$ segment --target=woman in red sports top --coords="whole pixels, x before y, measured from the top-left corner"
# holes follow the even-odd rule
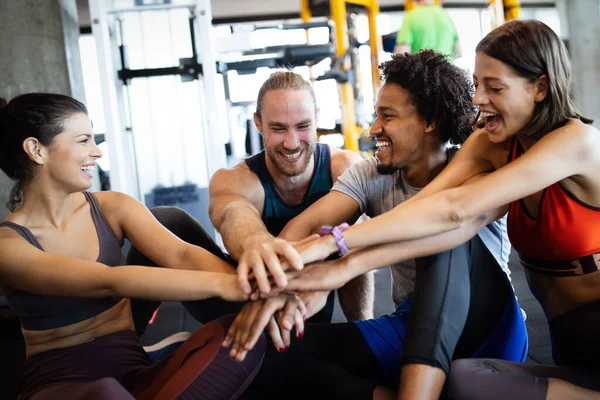
[[[487,224],[499,207],[509,208],[509,236],[525,267],[530,287],[546,313],[552,338],[553,357],[557,366],[524,365],[492,360],[461,360],[453,364],[449,379],[450,395],[460,399],[481,398],[492,399],[599,398],[600,391],[600,238],[600,132],[576,112],[570,94],[570,62],[562,42],[549,27],[538,21],[511,21],[492,31],[478,44],[474,74],[475,94],[473,103],[480,108],[480,128],[470,136],[450,164],[420,193],[387,213],[343,231],[342,239],[349,248],[364,247],[361,251],[332,262],[326,262],[288,273],[288,290],[330,290],[365,272],[359,260],[393,257],[417,257],[452,248],[473,236],[466,228],[475,219]],[[414,389],[409,398],[435,398],[441,391],[444,379],[443,370],[424,365],[415,365],[409,377],[403,374],[400,387],[408,385]],[[343,247],[340,238],[327,235],[303,247],[301,254],[305,263],[321,259]]]

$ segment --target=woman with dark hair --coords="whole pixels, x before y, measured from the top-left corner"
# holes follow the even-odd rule
[[[12,310],[20,319],[26,346],[26,365],[19,392],[19,399],[166,399],[185,398],[208,399],[233,399],[240,395],[258,370],[264,351],[264,341],[252,352],[251,357],[242,363],[232,360],[220,346],[232,318],[225,317],[204,326],[169,356],[151,366],[134,330],[129,298],[172,301],[197,300],[216,296],[231,301],[242,301],[245,297],[238,286],[235,273],[229,264],[201,248],[183,242],[160,225],[142,204],[129,196],[116,192],[88,193],[96,160],[103,155],[96,145],[85,105],[69,97],[55,94],[32,93],[16,97],[9,103],[0,101],[0,168],[15,182],[8,205],[12,213],[0,225],[0,293],[5,295]],[[126,265],[120,248],[125,238],[164,269]]]
[[[548,317],[555,366],[526,365],[490,359],[471,359],[454,361],[449,378],[449,390],[452,397],[463,399],[528,399],[600,398],[600,236],[598,226],[600,218],[600,132],[576,111],[569,93],[570,65],[566,50],[557,35],[546,25],[538,21],[511,21],[492,31],[477,46],[474,80],[476,90],[473,102],[479,108],[480,128],[469,137],[449,165],[417,195],[384,215],[345,230],[336,237],[327,235],[307,245],[302,252],[305,263],[324,258],[339,249],[363,247],[338,261],[322,263],[289,273],[287,289],[304,291],[331,289],[366,271],[360,263],[384,265],[385,259],[425,255],[438,250],[441,242],[453,247],[473,236],[465,234],[464,227],[501,206],[509,207],[508,224],[509,237],[525,269],[530,287]],[[445,381],[437,368],[421,365],[419,374],[439,393]]]

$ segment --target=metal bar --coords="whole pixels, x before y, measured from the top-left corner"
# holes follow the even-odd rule
[[[266,29],[278,29],[282,30],[301,29],[305,29],[323,27],[329,27],[328,21],[324,20],[322,21],[314,22],[292,23],[288,23],[273,25],[263,25],[255,26],[254,29],[256,31]]]
[[[382,48],[382,43],[381,38],[377,33],[377,18],[379,11],[377,0],[371,0],[370,4],[367,8],[367,14],[369,26],[369,41],[371,57],[371,67],[374,99],[376,99],[380,84],[379,71],[378,67],[379,65],[379,55]]]
[[[336,55],[339,57],[344,56],[349,46],[348,34],[348,30],[346,18],[346,7],[345,0],[330,0],[330,7],[332,19],[335,25],[336,49]]]
[[[301,6],[300,15],[303,21],[306,23],[312,18],[312,13],[310,9],[310,3],[309,5],[310,0],[301,0]]]
[[[112,9],[105,12],[108,14],[112,14],[126,12],[156,11],[188,8],[188,9],[196,7],[194,3],[186,4],[166,5],[151,5],[147,6],[129,7],[116,9]]]
[[[346,3],[350,3],[356,5],[365,7],[369,7],[372,5],[372,1],[370,0],[346,0]]]
[[[123,94],[121,82],[117,79],[114,73],[115,69],[113,62],[116,44],[111,43],[111,33],[116,28],[110,22],[105,9],[106,2],[102,0],[89,0],[92,25],[92,33],[96,42],[99,72],[106,125],[106,132],[105,137],[110,154],[110,181],[112,190],[124,192],[139,199],[140,195],[135,176],[132,171],[136,166],[132,164],[131,148],[127,136],[125,122]]]
[[[342,131],[345,141],[345,148],[349,150],[358,151],[358,139],[356,133],[356,121],[354,95],[354,91],[350,82],[340,84],[342,111]],[[349,47],[346,5],[346,0],[330,0],[330,7],[331,15],[335,25],[336,49],[336,53],[337,57],[344,58]],[[346,72],[350,67],[346,59],[341,67]]]
[[[205,112],[202,119],[205,127],[203,134],[206,152],[207,177],[209,180],[216,171],[227,166],[225,147],[225,142],[220,136],[223,130],[229,130],[227,116],[221,112],[215,100],[220,94],[217,89],[217,65],[215,43],[212,27],[212,12],[210,0],[195,0],[194,16],[197,23],[195,33],[199,56],[199,60],[203,68],[203,78],[199,85],[202,90],[201,98]]]
[[[520,7],[520,1],[518,0],[503,0],[504,11],[505,15],[505,20],[508,21],[514,19],[518,19],[519,17],[521,8]]]
[[[202,65],[196,63],[194,64],[169,67],[138,69],[123,69],[118,71],[118,78],[124,81],[129,79],[140,78],[145,78],[163,76],[171,75],[192,76],[197,80],[199,74],[202,74]]]

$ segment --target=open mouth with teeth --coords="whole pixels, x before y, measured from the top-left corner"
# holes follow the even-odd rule
[[[493,113],[487,112],[482,111],[480,114],[480,121],[484,123],[485,128],[488,132],[492,132],[498,127],[502,120],[502,118],[500,114]]]
[[[293,162],[297,161],[300,157],[302,153],[302,150],[298,150],[298,151],[291,153],[285,153],[281,152],[279,153],[286,161]]]
[[[81,166],[80,169],[83,173],[89,177],[92,177],[92,172],[95,166],[96,165],[83,165],[85,166]]]
[[[379,139],[376,143],[376,150],[377,148],[375,155],[379,156],[383,154],[391,145],[392,144],[388,141],[381,140],[380,142]]]

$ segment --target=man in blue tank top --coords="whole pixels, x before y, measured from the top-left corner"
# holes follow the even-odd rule
[[[247,276],[251,270],[256,278],[266,279],[267,272],[280,270],[279,257],[293,263],[300,259],[293,245],[277,236],[288,222],[323,196],[327,194],[337,179],[348,167],[361,159],[359,155],[351,151],[332,149],[327,145],[316,143],[317,106],[312,86],[298,74],[291,72],[276,72],[269,77],[259,91],[254,121],[264,140],[265,149],[232,168],[217,171],[210,181],[210,204],[209,211],[211,220],[222,236],[225,246],[233,259],[238,260],[238,271]],[[366,274],[339,290],[340,303],[348,320],[366,319],[372,317],[374,291],[372,278]],[[306,295],[303,299],[306,304],[308,317],[324,307],[324,311],[311,320],[330,323],[333,306],[333,293],[324,292]],[[261,302],[255,302],[249,306],[258,307]],[[281,279],[282,273],[274,279]],[[247,279],[242,281],[248,286]]]

